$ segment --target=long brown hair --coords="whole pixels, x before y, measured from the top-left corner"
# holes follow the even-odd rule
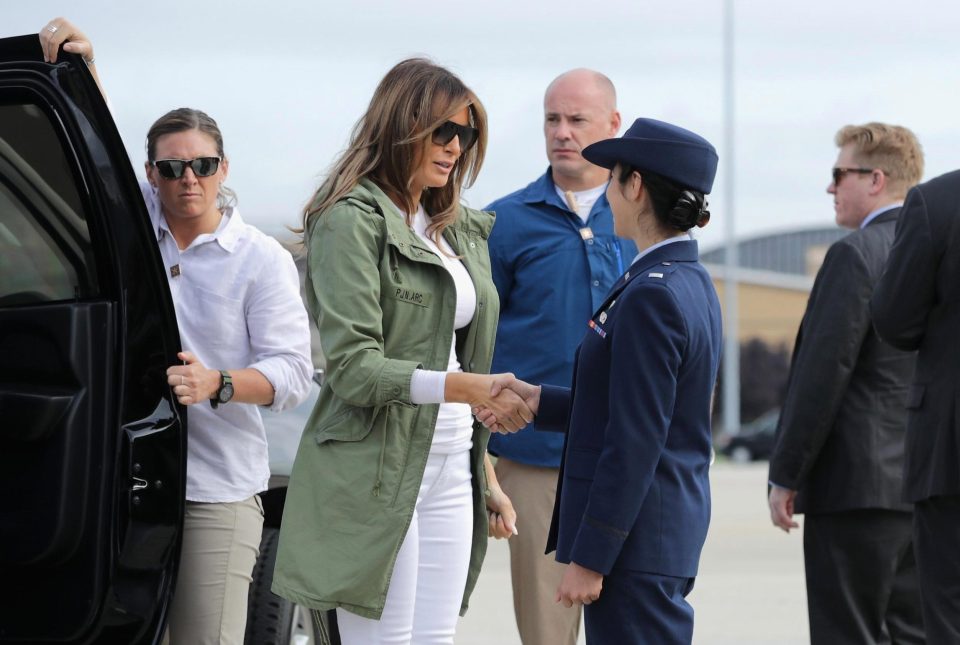
[[[420,201],[431,218],[429,229],[432,238],[438,242],[443,230],[456,219],[461,189],[473,184],[482,166],[487,142],[487,122],[485,110],[475,94],[453,73],[423,58],[412,58],[400,62],[389,71],[376,88],[367,110],[354,127],[346,150],[339,156],[303,214],[303,230],[307,229],[311,220],[319,216],[352,190],[363,177],[369,178],[408,213],[408,223],[418,208],[410,193],[411,181],[424,152],[425,143],[436,128],[464,107],[468,108],[470,124],[479,130],[477,142],[459,158],[447,183],[442,187],[423,190]]]

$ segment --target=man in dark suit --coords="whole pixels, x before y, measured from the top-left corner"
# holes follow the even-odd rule
[[[913,536],[923,603],[923,615],[930,643],[960,643],[960,194],[960,171],[955,171],[915,187],[908,195],[896,232],[896,237],[885,271],[872,297],[871,308],[876,331],[885,341],[903,350],[918,350],[916,372],[908,400],[909,413],[906,440],[904,499],[914,504]]]
[[[923,155],[915,136],[905,128],[878,123],[844,127],[835,135],[839,153],[827,191],[834,197],[837,224],[855,231],[830,247],[818,274],[796,339],[787,392],[769,472],[769,506],[773,524],[788,532],[799,525],[792,518],[794,512],[805,513],[804,550],[811,643],[924,642],[916,568],[912,547],[911,506],[901,501],[903,449],[908,385],[913,374],[916,355],[885,345],[874,332],[868,304],[889,253],[903,197],[922,175]]]

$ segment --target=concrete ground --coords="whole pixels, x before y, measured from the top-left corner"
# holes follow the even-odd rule
[[[724,462],[714,465],[712,473],[713,515],[695,589],[688,598],[696,611],[694,643],[708,645],[799,645],[809,642],[802,556],[802,536],[798,530],[787,535],[771,525],[765,499],[767,463],[742,465]],[[513,616],[507,543],[493,540],[467,616],[461,619],[456,640],[457,645],[520,645]]]

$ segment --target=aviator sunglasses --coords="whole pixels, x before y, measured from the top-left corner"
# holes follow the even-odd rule
[[[476,143],[479,133],[478,129],[468,126],[461,125],[448,120],[436,128],[432,134],[432,142],[437,145],[444,146],[450,143],[454,137],[458,137],[461,150],[465,152],[468,150]]]
[[[217,172],[221,158],[215,157],[199,157],[191,160],[169,159],[163,159],[152,162],[152,166],[156,167],[161,177],[168,179],[178,179],[182,177],[188,165],[191,169],[196,177],[209,177]]]

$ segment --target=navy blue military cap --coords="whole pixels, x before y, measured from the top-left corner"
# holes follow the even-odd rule
[[[640,171],[655,173],[673,181],[683,188],[691,189],[707,194],[711,191],[718,164],[718,155],[713,145],[702,137],[686,129],[658,120],[638,117],[621,138],[606,139],[587,146],[582,152],[582,156],[593,164],[610,169],[618,163],[629,165]]]

